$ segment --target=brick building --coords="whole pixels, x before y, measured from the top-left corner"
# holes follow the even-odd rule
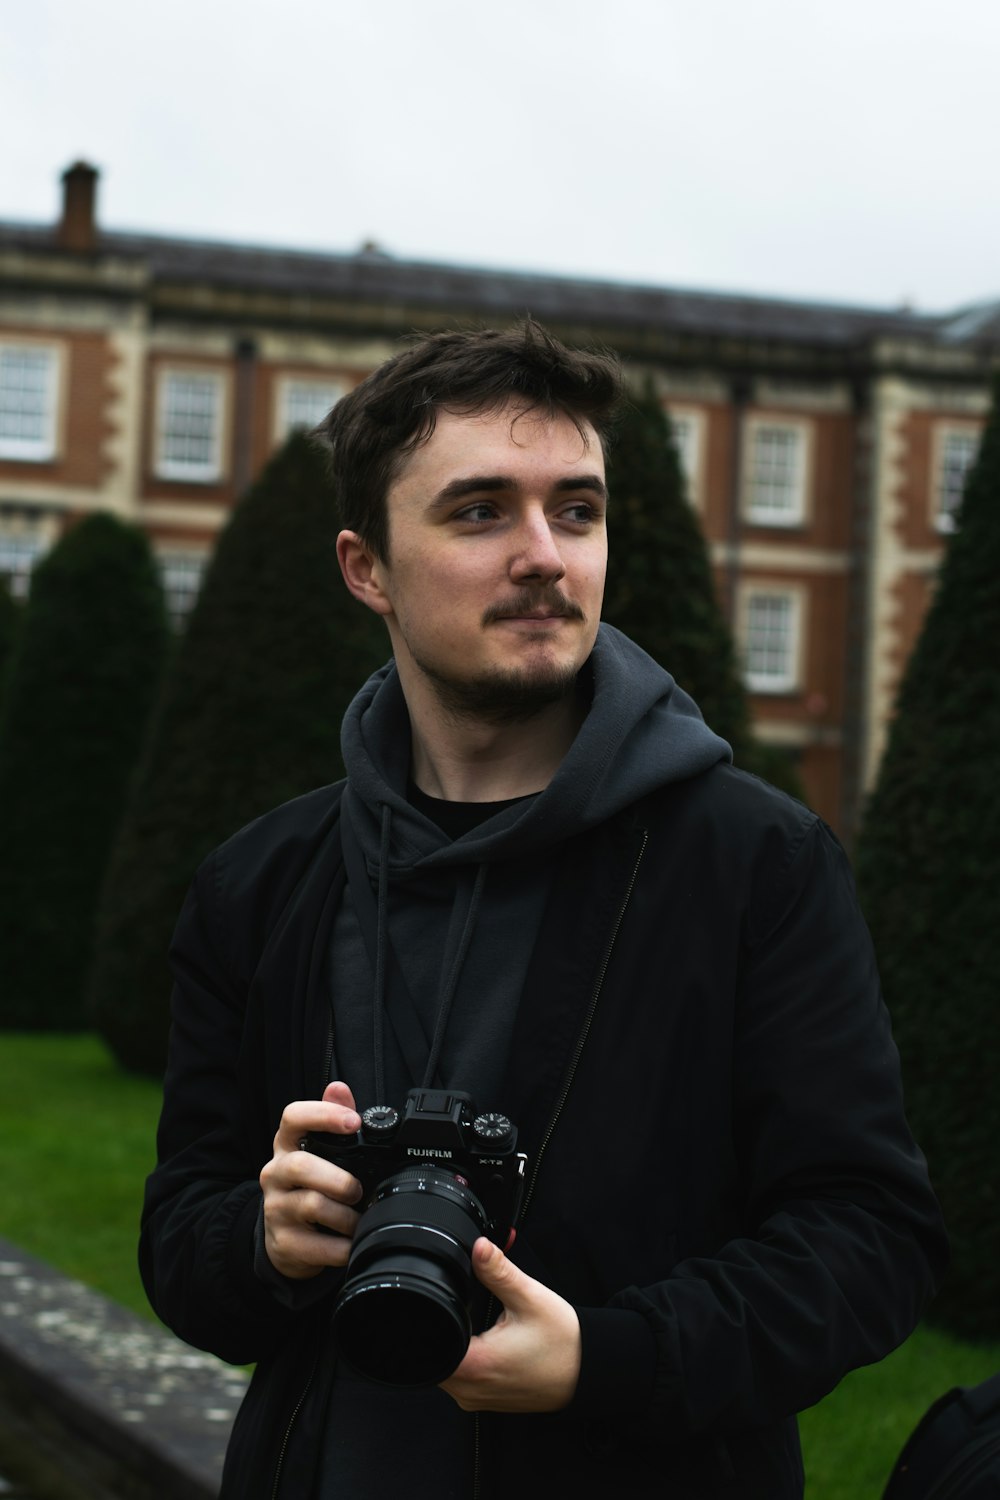
[[[74,517],[100,507],[139,523],[152,538],[177,617],[191,604],[214,537],[238,495],[292,426],[312,423],[414,330],[509,321],[529,312],[570,343],[610,343],[636,375],[651,373],[674,419],[693,501],[711,547],[719,593],[741,647],[758,735],[796,757],[811,803],[848,837],[878,761],[899,675],[921,624],[946,534],[987,413],[989,372],[1000,364],[1000,302],[935,316],[401,261],[368,244],[354,254],[314,254],[105,231],[96,223],[96,171],[79,162],[64,173],[62,215],[54,227],[0,222],[0,569],[16,593],[26,593],[31,566]]]

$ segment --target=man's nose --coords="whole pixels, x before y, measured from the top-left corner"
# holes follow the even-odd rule
[[[565,575],[565,566],[546,516],[527,517],[519,532],[517,550],[511,561],[510,575],[513,582],[522,583],[537,580],[545,582],[556,582]]]

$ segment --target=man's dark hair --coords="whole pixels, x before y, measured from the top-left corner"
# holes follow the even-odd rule
[[[531,318],[507,330],[453,331],[433,334],[388,360],[338,403],[314,433],[328,450],[342,523],[357,534],[381,561],[389,558],[387,494],[406,457],[432,435],[439,411],[474,414],[493,412],[511,403],[521,409],[568,416],[583,435],[583,422],[590,422],[604,446],[623,387],[618,357],[605,351],[569,350]]]

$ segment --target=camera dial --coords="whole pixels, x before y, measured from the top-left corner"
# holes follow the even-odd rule
[[[385,1138],[393,1133],[398,1125],[400,1116],[398,1111],[390,1106],[384,1105],[376,1105],[365,1110],[362,1115],[362,1125],[364,1133],[368,1138],[375,1139]]]
[[[495,1112],[489,1112],[478,1115],[473,1122],[473,1132],[477,1141],[492,1147],[500,1147],[508,1143],[513,1133],[513,1124],[505,1115]]]

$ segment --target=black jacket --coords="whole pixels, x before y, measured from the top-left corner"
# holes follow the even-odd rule
[[[793,1413],[818,1400],[851,1368],[880,1358],[910,1333],[946,1255],[937,1206],[903,1116],[897,1057],[847,863],[831,832],[803,807],[744,773],[723,765],[665,788],[566,843],[517,1015],[505,1101],[531,1162],[526,1207],[513,1258],[579,1308],[583,1338],[583,1371],[573,1407],[558,1415],[486,1417],[477,1424],[478,1491],[486,1498],[557,1483],[567,1494],[792,1499],[803,1489]],[[319,1095],[328,1080],[331,1011],[326,954],[344,877],[337,829],[340,786],[298,799],[246,828],[204,863],[183,910],[171,956],[177,985],[158,1165],[147,1190],[140,1264],[153,1307],[185,1339],[237,1363],[260,1362],[231,1443],[224,1493],[232,1496],[309,1495],[309,1475],[280,1468],[288,1430],[297,1461],[319,1443],[300,1440],[322,1418],[328,1302],[297,1314],[278,1304],[252,1272],[253,1234],[261,1197],[257,1179],[287,1101]]]

